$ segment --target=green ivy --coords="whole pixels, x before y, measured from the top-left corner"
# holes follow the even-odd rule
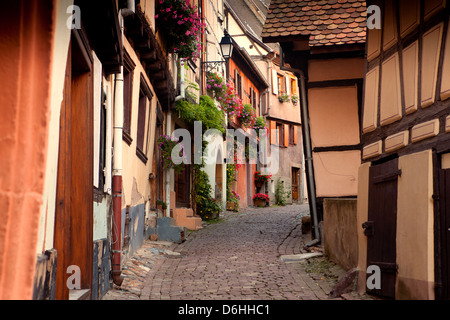
[[[287,198],[290,193],[291,192],[286,192],[284,189],[284,185],[282,182],[281,178],[280,177],[277,181],[276,189],[275,190],[275,204],[282,206],[285,206]]]
[[[179,117],[189,125],[193,125],[195,121],[201,121],[203,131],[210,129],[216,129],[224,133],[225,131],[225,127],[224,116],[223,111],[218,108],[215,104],[213,99],[208,96],[204,95],[200,97],[199,104],[193,104],[186,100],[180,100],[176,102],[175,109],[179,114]]]
[[[179,113],[180,118],[187,124],[192,126],[195,121],[202,121],[202,132],[211,129],[216,129],[224,133],[225,127],[223,111],[217,108],[212,98],[208,96],[201,96],[198,104],[192,103],[186,100],[180,100],[176,102],[175,110]],[[210,184],[208,174],[204,172],[205,162],[202,157],[202,164],[193,164],[193,179],[193,196],[195,209],[196,213],[204,219],[209,219],[221,211],[222,207],[220,202],[210,196],[213,190]],[[202,144],[202,155],[208,144],[205,140]]]

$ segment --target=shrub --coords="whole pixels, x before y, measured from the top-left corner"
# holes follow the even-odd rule
[[[164,170],[174,169],[177,174],[182,170],[184,166],[184,162],[187,162],[185,158],[185,154],[183,148],[181,148],[179,155],[184,161],[179,164],[175,164],[173,160],[172,155],[173,148],[179,144],[178,140],[177,138],[165,135],[162,135],[157,139],[158,149],[161,150],[161,154],[163,167]]]
[[[286,204],[287,198],[290,193],[291,192],[286,192],[284,189],[284,185],[282,182],[281,178],[280,177],[277,181],[277,183],[275,191],[275,204],[282,206],[285,206]]]

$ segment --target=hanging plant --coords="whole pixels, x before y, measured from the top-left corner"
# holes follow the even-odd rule
[[[220,108],[225,112],[229,118],[235,117],[239,117],[243,109],[243,104],[241,98],[234,93],[234,87],[231,81],[229,81],[226,85],[226,93],[220,104]]]
[[[254,110],[251,104],[244,104],[241,112],[239,116],[238,117],[243,127],[253,127],[253,126],[255,119]]]
[[[259,172],[260,171],[255,171],[255,183],[260,184],[260,183],[262,184],[271,179],[272,175],[264,175]]]
[[[185,153],[182,147],[179,154],[183,161],[179,164],[174,163],[172,153],[174,147],[179,144],[179,140],[173,137],[165,135],[161,135],[157,141],[158,145],[158,149],[161,150],[161,154],[163,167],[164,170],[174,169],[177,174],[184,168],[184,163],[187,162]]]
[[[256,132],[258,136],[263,135],[263,136],[268,134],[268,127],[266,121],[264,117],[257,117],[254,119],[253,128]]]
[[[183,59],[191,59],[195,62],[199,57],[199,53],[201,50],[201,44],[200,39],[201,31],[204,26],[197,12],[198,11],[196,6],[191,6],[188,0],[159,0],[158,12],[155,16],[160,26],[159,31],[160,29],[163,34],[170,52],[177,53],[179,57]]]
[[[225,99],[227,95],[227,86],[225,81],[218,73],[214,72],[209,72],[207,76],[207,80],[206,87],[208,94],[209,94],[220,103],[221,103],[226,100]]]

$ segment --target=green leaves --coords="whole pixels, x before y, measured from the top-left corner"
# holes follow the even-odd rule
[[[195,121],[201,121],[203,131],[211,129],[216,129],[224,133],[225,129],[224,115],[222,110],[218,109],[211,97],[204,95],[200,97],[200,104],[193,104],[185,100],[181,100],[177,101],[175,107],[176,111],[178,111],[180,118],[188,124],[193,125]]]

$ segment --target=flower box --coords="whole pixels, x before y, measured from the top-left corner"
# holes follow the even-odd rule
[[[254,205],[258,207],[265,207],[267,205],[267,201],[259,199],[255,199],[254,201]]]
[[[258,193],[253,196],[254,205],[260,207],[266,207],[270,200],[270,198],[268,195],[260,193]]]
[[[237,211],[237,204],[234,202],[230,201],[226,203],[226,209],[229,211]]]

